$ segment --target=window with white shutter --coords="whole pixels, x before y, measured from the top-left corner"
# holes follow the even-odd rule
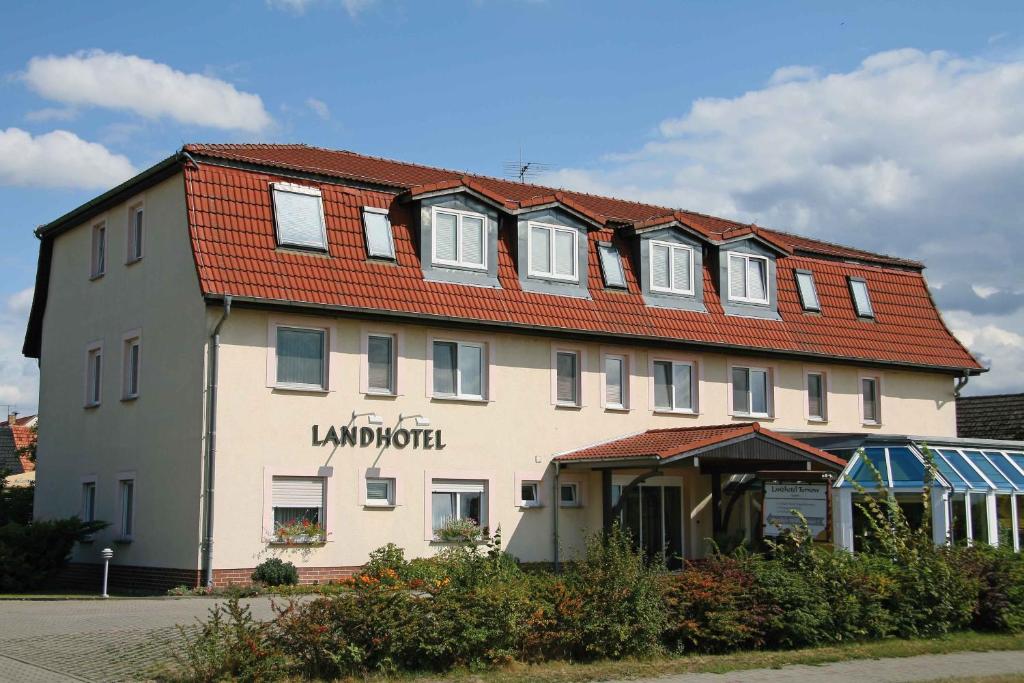
[[[366,478],[366,490],[365,505],[373,507],[390,507],[395,505],[395,480],[391,478]]]
[[[850,277],[849,282],[850,288],[856,313],[859,317],[870,318],[874,318],[874,313],[866,281],[862,278],[856,278]]]
[[[464,211],[433,207],[432,212],[433,238],[432,257],[434,264],[479,270],[486,270],[487,244],[486,217],[480,214]]]
[[[625,288],[626,284],[621,258],[618,249],[609,244],[599,244],[598,251],[600,263],[606,287]]]
[[[654,406],[656,410],[689,413],[695,412],[696,400],[695,367],[692,362],[686,361],[654,360],[652,364],[652,372],[654,384]]]
[[[769,271],[769,266],[767,257],[731,252],[728,257],[729,269],[729,300],[746,303],[769,304],[767,276]]]
[[[651,241],[649,248],[649,255],[651,274],[650,287],[652,291],[675,294],[690,295],[694,293],[693,271],[694,263],[694,252],[690,247],[667,242]]]
[[[572,351],[556,351],[556,403],[559,405],[576,406],[580,405],[580,356],[578,352]]]
[[[395,369],[396,365],[395,338],[392,334],[368,334],[366,343],[367,349],[367,388],[368,393],[389,394],[396,393]]]
[[[284,183],[272,183],[272,192],[278,245],[323,251],[327,250],[326,232],[321,192],[318,188]]]
[[[454,520],[463,520],[472,522],[483,530],[488,525],[487,481],[432,479],[431,484],[432,528],[436,532]]]
[[[531,276],[570,281],[578,281],[578,234],[575,229],[535,223],[529,223],[528,248],[529,255],[528,274]]]
[[[802,306],[805,311],[820,311],[821,309],[817,293],[813,274],[809,271],[797,270],[795,273],[797,287]]]
[[[284,529],[294,529],[306,525],[315,525],[322,530],[324,523],[325,477],[308,477],[274,476],[271,485],[274,530],[277,535]]]
[[[314,328],[310,329],[285,326],[276,326],[276,384],[284,388],[323,390],[327,388],[327,364],[326,360],[327,338],[327,330]]]
[[[392,230],[387,210],[370,207],[363,207],[363,219],[367,253],[368,257],[395,260],[395,254]]]
[[[809,420],[816,421],[825,421],[827,418],[827,395],[825,374],[822,372],[807,372],[806,377],[807,407],[807,416]]]
[[[625,355],[605,354],[604,362],[605,408],[624,409],[628,407],[628,380],[627,359]]]

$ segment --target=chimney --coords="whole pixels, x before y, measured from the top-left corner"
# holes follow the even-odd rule
[[[9,411],[8,418],[8,426],[12,426],[16,425],[17,416],[17,412],[13,411]]]

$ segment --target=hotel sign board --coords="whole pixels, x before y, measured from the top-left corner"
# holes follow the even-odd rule
[[[328,446],[340,447],[387,448],[404,449],[408,447],[425,450],[444,450],[447,445],[443,440],[442,430],[415,428],[411,429],[399,428],[340,426],[329,425],[326,430],[322,430],[320,425],[313,424],[312,429],[312,443],[313,447]]]
[[[801,522],[799,516],[793,512],[799,512],[806,520],[812,537],[816,537],[827,529],[828,517],[828,484],[789,482],[791,483],[765,483],[763,514],[764,536],[778,536],[784,531],[798,527]]]

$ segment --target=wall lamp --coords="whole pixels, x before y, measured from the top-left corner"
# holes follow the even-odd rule
[[[415,423],[417,427],[426,427],[431,424],[430,419],[424,416],[419,414],[409,415],[400,414],[399,419],[400,423],[407,419],[415,419]]]
[[[352,421],[354,422],[356,418],[366,416],[369,424],[376,425],[382,425],[384,422],[383,418],[379,415],[373,412],[361,413],[357,414],[354,410],[352,413]]]

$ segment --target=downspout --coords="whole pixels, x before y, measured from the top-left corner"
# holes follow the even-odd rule
[[[554,572],[560,573],[559,540],[559,491],[560,463],[556,461],[554,464],[553,490],[552,499],[553,521],[553,556]]]
[[[213,584],[213,571],[212,567],[214,516],[214,485],[216,446],[216,432],[218,369],[220,338],[220,329],[230,314],[232,299],[231,295],[225,295],[223,302],[223,312],[211,334],[209,349],[208,406],[207,434],[206,445],[204,513],[205,522],[204,535],[202,545],[202,560],[204,575],[204,585],[210,589]]]
[[[958,379],[954,389],[954,398],[960,398],[961,392],[966,386],[970,379],[970,374],[966,372]]]

